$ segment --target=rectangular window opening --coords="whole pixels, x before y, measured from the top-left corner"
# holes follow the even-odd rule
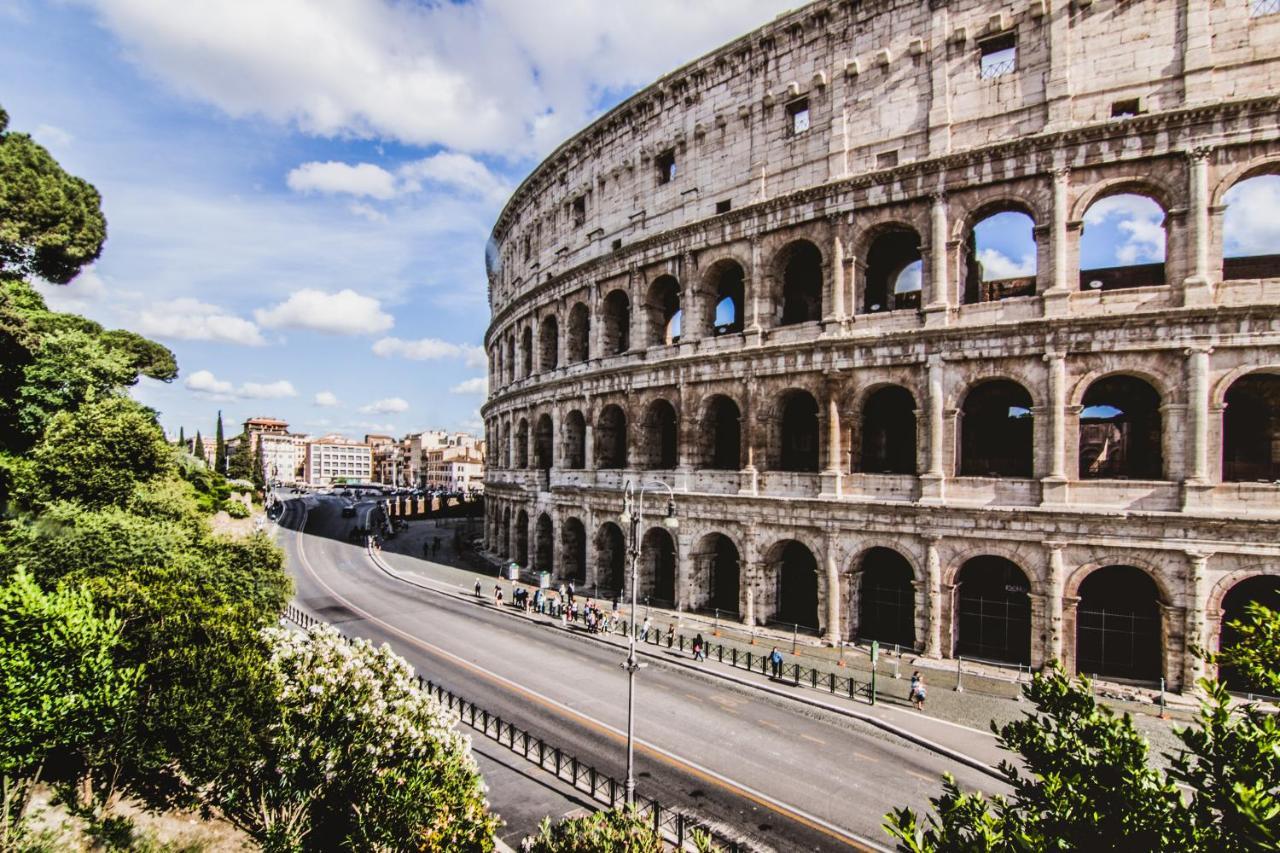
[[[1115,118],[1136,116],[1141,114],[1141,103],[1139,98],[1130,98],[1116,101],[1112,103],[1111,110],[1111,117]]]
[[[664,184],[670,183],[677,176],[677,168],[675,150],[669,150],[659,155],[654,161],[658,171],[658,184]]]
[[[790,135],[799,135],[808,131],[810,127],[810,114],[808,98],[803,98],[787,104],[788,130]]]
[[[876,156],[876,167],[879,169],[891,168],[898,165],[899,159],[898,150],[894,150],[881,152]]]
[[[1010,32],[979,42],[980,58],[980,75],[982,79],[990,79],[1006,75],[1015,71],[1017,66],[1017,50],[1015,33]]]
[[[731,208],[731,200],[721,200],[716,203],[715,210],[717,215],[730,212]]]
[[[612,251],[618,251],[622,246],[622,238],[617,238],[612,241],[611,246]]]
[[[581,196],[573,200],[572,205],[572,218],[575,227],[580,227],[586,222],[586,200],[585,196]]]
[[[1250,17],[1260,17],[1280,13],[1280,0],[1250,0]]]

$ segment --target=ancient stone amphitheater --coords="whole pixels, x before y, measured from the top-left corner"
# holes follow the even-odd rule
[[[679,530],[665,528],[666,494],[657,486],[646,500],[638,592],[655,603],[840,639],[901,643],[927,655],[1037,665],[1052,659],[1108,679],[1187,686],[1204,668],[1188,647],[1214,644],[1247,600],[1280,601],[1280,246],[1266,245],[1280,211],[1280,0],[822,0],[785,15],[644,88],[559,147],[516,190],[492,232],[490,299],[486,548],[496,556],[604,592],[623,586],[628,532],[621,520],[624,483],[662,482],[674,488]]]

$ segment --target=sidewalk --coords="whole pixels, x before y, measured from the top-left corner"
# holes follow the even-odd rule
[[[866,648],[848,646],[842,650],[822,646],[816,637],[797,636],[793,655],[793,633],[757,628],[754,639],[741,625],[717,620],[714,615],[685,613],[641,606],[637,619],[649,618],[653,627],[651,640],[665,636],[669,624],[684,640],[686,650],[650,643],[641,647],[645,654],[668,663],[696,668],[752,689],[764,689],[843,714],[859,716],[883,727],[894,727],[992,766],[1008,754],[999,751],[989,725],[1020,719],[1030,706],[1020,699],[1019,681],[1026,681],[1030,674],[963,661],[961,677],[962,692],[955,691],[958,661],[926,659],[908,651],[896,656],[891,649],[882,649],[876,672],[877,704],[871,707],[865,699],[850,700],[844,687],[834,696],[827,688],[829,677],[844,686],[851,677],[858,685],[858,692],[864,694],[871,677],[871,662]],[[481,578],[484,598],[492,607],[493,569],[485,575],[468,566],[452,549],[453,528],[419,520],[384,545],[379,557],[398,574],[425,581],[427,586],[473,599],[474,581]],[[1098,697],[1118,712],[1129,712],[1152,744],[1153,755],[1176,747],[1169,720],[1161,720],[1149,692],[1125,686],[1098,684]],[[818,672],[819,689],[795,686],[792,679],[777,682],[760,674],[758,660],[777,645],[789,666],[797,662]],[[907,700],[909,677],[919,669],[930,691],[925,713],[915,711]],[[687,643],[698,632],[712,645],[710,659],[694,664]],[[1195,701],[1172,695],[1168,697],[1170,715],[1184,721],[1194,713]],[[715,662],[718,644],[727,662],[736,650],[741,664],[750,652],[756,672]],[[580,624],[570,628],[584,638],[625,648],[625,636],[589,635]],[[442,543],[438,556],[425,560],[422,545],[439,535]],[[504,606],[503,610],[523,618],[559,624],[556,620]],[[501,580],[505,602],[511,602],[511,581]],[[589,598],[592,590],[580,590],[579,599]],[[629,608],[620,608],[625,620]]]

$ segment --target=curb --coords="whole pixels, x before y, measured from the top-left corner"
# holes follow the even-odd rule
[[[657,662],[684,669],[816,708],[851,719],[859,721],[1003,782],[1008,781],[997,769],[977,759],[874,716],[827,703],[820,700],[728,674],[702,668],[666,655],[658,655],[648,651],[641,645],[637,647],[637,653]],[[387,564],[367,542],[365,552],[377,568],[393,580],[430,592],[464,601],[475,601],[474,597],[423,583],[401,574]],[[616,649],[616,644],[588,634],[580,634],[582,638]],[[521,613],[505,614],[537,624],[541,622]]]

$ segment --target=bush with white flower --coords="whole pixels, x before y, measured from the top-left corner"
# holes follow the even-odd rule
[[[470,750],[470,740],[455,729],[456,717],[418,687],[409,664],[385,645],[376,648],[365,640],[346,641],[333,629],[324,625],[305,633],[272,628],[265,633],[272,648],[271,665],[276,684],[276,705],[251,757],[247,755],[239,773],[215,794],[221,810],[269,851],[360,850],[492,851],[497,820],[488,810],[483,783]]]

